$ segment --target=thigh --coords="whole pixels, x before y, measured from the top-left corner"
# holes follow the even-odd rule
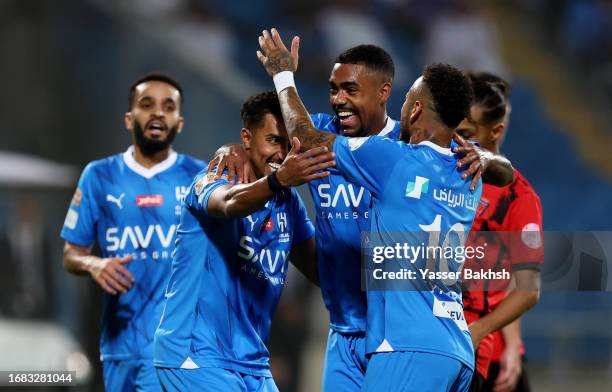
[[[115,392],[132,392],[135,388],[135,382],[139,368],[139,361],[123,361],[107,360],[103,362],[103,375],[105,390]]]
[[[323,373],[323,384],[322,388],[323,392],[351,392],[360,391],[362,386],[365,375],[365,335],[343,334],[336,331],[330,330],[325,357]]]

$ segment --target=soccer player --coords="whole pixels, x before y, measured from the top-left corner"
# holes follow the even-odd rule
[[[474,242],[487,242],[487,251],[482,261],[473,259],[466,262],[466,268],[512,269],[515,287],[506,297],[505,282],[474,281],[467,285],[468,291],[464,291],[465,312],[476,350],[476,373],[471,387],[472,391],[493,391],[500,392],[529,390],[526,376],[521,372],[524,350],[521,339],[519,321],[512,322],[537,303],[539,295],[540,269],[543,262],[543,249],[541,241],[542,209],[539,197],[525,178],[515,169],[514,181],[503,188],[484,185],[482,199],[478,209],[473,228],[475,237]],[[456,131],[466,138],[478,142],[485,149],[498,153],[505,136],[510,110],[509,96],[510,88],[507,82],[494,75],[486,73],[470,73],[469,77],[473,87],[475,98],[470,110],[470,116],[461,123]],[[487,231],[507,232],[497,236],[487,235]]]
[[[163,316],[155,335],[155,365],[164,388],[169,391],[277,391],[269,369],[269,354],[266,347],[271,321],[285,281],[289,259],[302,271],[314,265],[316,248],[313,227],[296,190],[286,188],[328,175],[324,170],[334,164],[333,155],[324,148],[313,149],[301,154],[299,141],[295,137],[288,155],[289,140],[284,125],[276,92],[266,92],[250,98],[243,104],[241,112],[243,127],[240,134],[252,167],[258,180],[249,184],[231,184],[223,178],[214,181],[214,174],[199,173],[185,199]]]
[[[129,90],[128,111],[125,115],[125,126],[132,134],[132,145],[123,153],[92,162],[84,169],[73,197],[60,236],[65,240],[64,255],[64,269],[78,275],[90,275],[105,292],[100,346],[105,388],[110,391],[161,391],[153,364],[153,334],[161,315],[163,295],[170,271],[171,257],[180,211],[180,204],[186,190],[193,178],[204,166],[203,162],[175,152],[171,146],[176,135],[182,131],[184,122],[181,112],[183,97],[181,86],[171,77],[161,74],[149,74],[133,83]],[[91,254],[94,242],[99,244],[103,257],[98,257]]]
[[[360,280],[361,232],[369,231],[371,196],[367,189],[346,179],[336,168],[330,168],[330,176],[309,182],[309,187],[316,209],[316,232],[319,279],[323,298],[330,315],[330,329],[323,373],[323,391],[359,391],[362,387],[367,360],[365,354],[366,303]],[[399,140],[399,122],[387,117],[386,104],[391,91],[394,74],[393,58],[381,48],[373,45],[359,45],[345,51],[337,57],[330,76],[330,103],[335,115],[320,113],[310,116],[316,128],[337,135],[356,137],[377,135]],[[245,163],[237,157],[242,154],[238,148],[219,158],[219,170],[224,170],[227,165],[230,171],[242,174],[247,171],[241,169]],[[496,183],[505,180],[490,174],[497,166],[493,164],[487,167],[486,180]],[[513,173],[509,164],[506,170],[498,169],[501,175]]]
[[[429,243],[437,243],[435,232],[443,240],[452,242],[470,229],[480,194],[480,185],[471,195],[470,186],[458,169],[460,161],[449,149],[455,128],[467,114],[471,100],[471,88],[468,80],[461,72],[448,65],[429,66],[408,92],[401,119],[401,138],[418,146],[376,137],[348,138],[320,131],[315,128],[297,94],[293,80],[297,47],[295,39],[290,54],[276,31],[271,34],[266,31],[259,39],[261,48],[258,57],[275,82],[289,135],[302,136],[304,149],[320,145],[332,147],[336,155],[337,167],[346,177],[368,189],[372,196],[371,230],[385,245],[389,245],[388,232],[415,233],[418,239],[429,234]],[[413,291],[392,290],[373,291],[366,277],[368,293],[366,352],[371,355],[362,390],[396,390],[407,387],[422,390],[466,391],[473,371],[473,349],[463,314],[459,287],[456,280],[452,285],[438,279],[415,279]],[[461,202],[451,203],[439,196],[442,190],[460,197]],[[445,266],[453,272],[458,270],[459,264],[451,258]],[[405,266],[413,270],[425,260]]]

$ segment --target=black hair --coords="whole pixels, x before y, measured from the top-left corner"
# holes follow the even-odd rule
[[[179,94],[179,99],[181,104],[184,102],[183,91],[181,86],[178,81],[169,75],[157,72],[153,72],[145,75],[138,79],[132,83],[129,89],[128,100],[128,110],[131,110],[133,106],[137,86],[143,83],[151,81],[156,81],[166,83],[172,86],[178,90]]]
[[[455,129],[459,125],[462,120],[468,116],[471,103],[473,99],[473,93],[472,88],[468,79],[460,70],[448,64],[438,63],[427,65],[423,73],[423,81],[427,87],[432,97],[435,111],[444,125],[451,129]]]
[[[369,44],[363,44],[351,48],[343,52],[335,59],[335,63],[346,64],[354,64],[363,65],[370,70],[382,73],[387,78],[392,81],[394,77],[395,71],[394,63],[390,55],[383,49],[381,47]]]
[[[468,76],[472,85],[474,92],[474,99],[473,104],[483,107],[483,116],[482,121],[487,124],[502,121],[505,115],[507,110],[511,87],[507,81],[496,75],[485,72],[468,72]]]
[[[249,97],[242,105],[241,108],[241,116],[243,127],[250,129],[259,127],[262,123],[266,112],[276,116],[282,120],[282,114],[277,94],[275,91],[266,91]]]

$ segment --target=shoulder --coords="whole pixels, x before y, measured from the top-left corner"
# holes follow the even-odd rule
[[[310,114],[311,119],[313,122],[314,126],[320,130],[332,133],[338,133],[339,129],[337,125],[336,116],[325,113],[317,113],[315,114]]]
[[[84,177],[94,175],[100,175],[113,170],[117,170],[123,162],[123,153],[120,153],[107,157],[89,162],[83,170],[82,175]]]
[[[516,169],[514,169],[514,173],[515,177],[513,182],[510,186],[517,199],[527,200],[531,199],[535,202],[540,203],[540,199],[538,195],[532,186],[526,178]]]

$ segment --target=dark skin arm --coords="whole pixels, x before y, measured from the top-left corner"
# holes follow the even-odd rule
[[[207,209],[210,215],[219,218],[228,218],[245,217],[262,208],[274,195],[268,184],[268,178],[264,177],[250,184],[228,185],[221,186],[214,191],[208,200]],[[297,153],[300,149],[300,141],[294,137],[291,150],[277,172],[277,178],[281,185],[285,187],[300,185],[312,180],[328,176],[330,172],[320,171],[335,165],[334,156],[327,148],[323,147],[312,149],[303,153]]]
[[[211,173],[216,166],[215,179],[220,179],[223,173],[227,168],[227,177],[229,182],[248,183],[255,181],[257,179],[254,173],[249,160],[244,149],[241,144],[226,144],[219,148],[215,153],[213,158],[209,163],[207,173]]]
[[[316,243],[314,237],[294,245],[291,250],[290,260],[293,264],[309,281],[319,287],[319,282],[318,269],[316,255]]]

